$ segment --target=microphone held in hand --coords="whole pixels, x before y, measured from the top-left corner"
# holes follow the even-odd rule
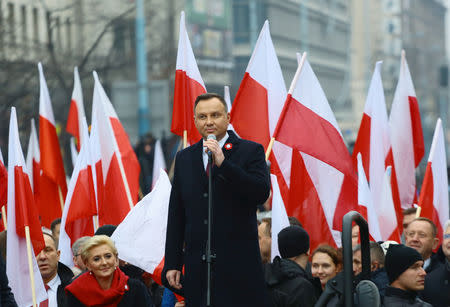
[[[210,134],[207,136],[207,140],[216,140],[216,136],[214,134]],[[212,157],[212,153],[208,148],[207,154],[208,152],[208,156]]]

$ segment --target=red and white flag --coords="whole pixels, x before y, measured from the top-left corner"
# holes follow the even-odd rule
[[[77,66],[74,69],[74,84],[71,101],[66,127],[66,131],[75,137],[77,142],[77,149],[80,150],[82,143],[86,140],[83,140],[82,127],[82,120],[85,116],[85,112],[83,102],[83,97],[81,83]]]
[[[52,221],[57,218],[61,217],[62,212],[62,208],[67,191],[67,185],[61,151],[58,139],[53,111],[49,94],[41,63],[38,64],[40,83],[39,115],[39,126],[40,164],[42,172],[40,178],[40,196],[39,209],[42,225],[49,228]]]
[[[419,205],[421,208],[421,216],[428,218],[434,222],[438,229],[438,238],[442,241],[445,230],[445,224],[449,219],[449,206],[448,187],[447,164],[445,146],[444,135],[440,117],[437,121],[424,178],[419,199]]]
[[[288,217],[285,206],[283,200],[281,196],[277,177],[271,173],[272,191],[272,211],[271,242],[271,260],[280,255],[278,247],[278,235],[281,230],[290,225]]]
[[[289,202],[286,208],[288,215],[297,217],[311,236],[311,248],[314,249],[318,244],[325,242],[336,246],[340,246],[340,234],[332,229],[339,229],[339,225],[335,226],[336,221],[342,221],[342,216],[350,210],[357,210],[357,202],[355,198],[357,191],[357,180],[351,159],[336,120],[318,80],[304,54],[293,80],[274,135],[277,140],[293,148],[290,184],[290,195]]]
[[[231,122],[234,128],[240,137],[257,142],[263,145],[266,151],[274,132],[286,97],[286,86],[271,37],[269,27],[269,22],[266,21],[260,33],[242,81],[235,98],[231,112]],[[270,171],[278,177],[281,194],[285,202],[287,201],[290,174],[292,150],[285,145],[275,140],[270,158],[272,166]]]
[[[231,113],[232,107],[231,101],[230,94],[229,86],[224,86],[224,99],[227,105],[228,112]],[[235,132],[236,134],[236,132],[232,124],[230,122],[227,129],[227,130],[231,130]]]
[[[362,162],[362,157],[360,152],[357,155],[358,181],[358,204],[364,208],[363,213],[364,218],[366,219],[368,223],[370,236],[376,241],[382,240],[379,221],[378,220],[378,215],[375,209],[373,197],[365,174]]]
[[[161,145],[161,142],[162,141],[158,140],[155,142],[154,155],[153,171],[152,176],[152,190],[154,187],[159,177],[160,171],[160,169],[167,171],[164,155]]]
[[[2,209],[2,215],[6,213],[7,199],[7,181],[8,175],[6,167],[4,163],[3,154],[2,156],[1,148],[0,151],[0,211],[1,209],[1,208],[5,207],[4,213]],[[1,216],[3,217],[0,221],[0,231],[4,231],[6,228],[3,222],[5,217]]]
[[[402,209],[412,207],[416,196],[415,168],[416,169],[424,155],[424,142],[419,109],[415,91],[404,51],[402,51],[400,70],[398,82],[394,96],[389,119],[391,143],[391,151],[388,157],[387,165],[393,165],[392,180],[392,189],[399,227],[401,227],[402,217]]]
[[[72,256],[72,252],[71,247],[76,240],[84,236],[90,236],[94,235],[94,229],[93,218],[97,213],[94,185],[91,164],[91,154],[89,146],[89,142],[82,143],[80,152],[70,181],[62,218],[59,243],[58,245],[61,252],[60,261],[70,267],[73,267]],[[82,123],[84,141],[89,139],[87,123],[84,117]]]
[[[96,174],[97,189],[97,195],[100,200],[98,206],[99,225],[110,224],[119,224],[137,201],[138,197],[140,168],[138,160],[130,143],[128,136],[123,128],[115,111],[100,82],[96,73],[94,71],[95,87],[94,85],[92,129],[98,130],[94,132],[98,137],[100,147],[96,149],[100,151],[103,184],[102,191],[98,190],[99,183],[101,183],[99,173]],[[98,160],[93,160],[97,170]]]
[[[123,221],[118,226],[111,237],[114,241],[120,255],[121,259],[138,267],[153,275],[154,280],[161,284],[160,276],[164,259],[168,211],[171,188],[171,184],[166,172],[160,168],[159,178],[153,190],[148,194],[131,210]],[[151,249],[147,248],[152,245]]]
[[[37,208],[40,208],[39,203],[39,199],[40,191],[39,187],[41,171],[40,164],[40,154],[39,145],[35,123],[34,119],[31,119],[31,131],[28,146],[27,152],[26,163],[30,179],[31,185],[32,190],[34,195],[35,204]]]
[[[393,199],[391,186],[391,182],[392,166],[388,166],[386,169],[383,180],[383,187],[381,191],[380,203],[375,205],[378,212],[378,218],[380,226],[380,230],[383,241],[392,240],[401,243],[399,228],[398,230],[396,215],[391,212],[395,212]]]
[[[70,150],[72,163],[75,168],[76,161],[78,156],[78,153],[75,142],[76,142],[74,137],[71,137],[70,140]]]
[[[179,39],[176,66],[175,82],[174,87],[174,98],[172,118],[171,132],[182,137],[186,130],[187,136],[187,140],[191,145],[199,141],[201,137],[195,126],[194,119],[194,103],[196,98],[201,94],[206,93],[206,88],[199,71],[185,25],[185,15],[182,10],[180,20]]]
[[[9,281],[9,285],[11,288],[18,306],[29,306],[33,305],[30,273],[27,253],[26,234],[25,226],[29,227],[30,236],[32,247],[31,257],[36,298],[36,302],[40,302],[47,299],[47,293],[34,255],[37,254],[44,248],[45,244],[39,220],[38,210],[34,205],[33,195],[19,138],[16,111],[14,107],[11,110],[8,151],[8,226],[7,237],[6,270]]]
[[[383,193],[386,164],[386,160],[390,147],[389,126],[381,75],[382,61],[376,63],[375,68],[369,88],[363,115],[354,148],[352,157],[355,168],[357,165],[357,155],[361,153],[364,172],[367,176],[370,186],[375,213],[379,218],[380,228],[384,230],[391,230],[391,233],[382,232],[383,234],[381,240],[393,240],[399,242],[400,239],[397,224],[395,208],[390,207],[382,201]],[[390,214],[393,218],[385,218]],[[387,222],[391,224],[383,224]]]

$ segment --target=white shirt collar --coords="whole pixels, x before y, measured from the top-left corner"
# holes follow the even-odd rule
[[[47,283],[47,284],[50,288],[52,291],[56,291],[58,287],[61,283],[61,281],[58,274],[56,274],[54,278]]]
[[[430,265],[431,261],[431,257],[427,259],[424,261],[423,269],[425,269]]]

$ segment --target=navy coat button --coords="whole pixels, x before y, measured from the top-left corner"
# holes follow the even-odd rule
[[[209,197],[208,196],[208,193],[204,193],[203,196],[205,198]]]

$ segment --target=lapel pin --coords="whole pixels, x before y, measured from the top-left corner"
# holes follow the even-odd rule
[[[224,147],[226,150],[231,150],[232,148],[233,147],[231,143],[226,143]]]

